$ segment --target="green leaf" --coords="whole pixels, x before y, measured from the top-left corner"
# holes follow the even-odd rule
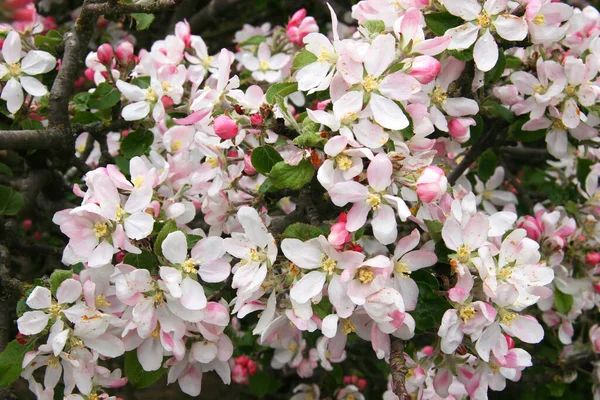
[[[154,134],[150,131],[143,128],[138,128],[138,129],[130,133],[121,141],[121,145],[120,150],[122,155],[126,158],[130,159],[136,156],[142,155],[148,152],[154,140]]]
[[[477,173],[479,177],[482,181],[487,181],[494,173],[497,166],[497,157],[495,153],[491,150],[486,150],[478,160],[478,166]]]
[[[13,339],[6,347],[2,353],[0,353],[0,387],[8,387],[19,378],[22,371],[22,365],[23,359],[26,353],[35,349],[36,341],[33,340],[26,344],[22,345],[17,341]]]
[[[7,186],[0,185],[0,215],[16,215],[21,209],[24,205],[25,200],[22,194],[18,192]]]
[[[274,187],[280,189],[288,188],[293,189],[299,189],[309,182],[312,178],[315,172],[314,168],[310,162],[306,160],[302,160],[299,164],[295,166],[289,165],[282,161],[275,164],[270,173],[270,179]]]
[[[82,92],[75,95],[72,100],[74,110],[79,111],[84,111],[88,109],[89,109],[88,102],[90,98],[91,94],[88,92]]]
[[[591,166],[595,163],[592,160],[588,159],[579,158],[577,161],[577,178],[583,188],[585,185],[586,179],[589,174],[591,170]]]
[[[420,332],[430,331],[436,329],[444,313],[450,306],[444,297],[439,295],[439,284],[436,278],[431,274],[430,269],[425,268],[420,270],[415,271],[411,274],[411,278],[415,281],[419,289],[417,307],[411,314],[415,320],[416,324],[416,332]]]
[[[293,143],[301,147],[319,147],[323,146],[327,141],[317,133],[304,133],[293,139]]]
[[[125,353],[124,373],[127,378],[129,383],[134,387],[140,389],[147,388],[155,383],[167,372],[167,368],[161,368],[155,371],[151,371],[149,372],[144,370],[138,360],[136,349]]]
[[[123,258],[123,263],[134,266],[139,269],[145,269],[152,272],[154,265],[154,258],[151,252],[142,249],[140,254],[129,253]]]
[[[62,35],[55,30],[51,30],[45,35],[36,35],[34,38],[34,43],[36,47],[40,50],[47,52],[55,56],[59,55],[56,51],[56,46],[60,45],[62,41]]]
[[[368,20],[363,23],[363,25],[367,30],[370,34],[371,36],[375,36],[384,33],[386,28],[384,21],[380,20]]]
[[[44,125],[40,121],[33,119],[27,119],[21,122],[22,129],[27,130],[43,130],[45,129]]]
[[[259,188],[258,193],[260,194],[264,194],[268,192],[275,192],[278,190],[273,185],[272,179],[266,178]]]
[[[522,65],[522,60],[517,57],[510,55],[505,55],[506,67],[508,69],[521,69]]]
[[[329,315],[333,313],[333,307],[328,297],[323,297],[319,303],[315,304],[313,304],[313,311],[322,319]]]
[[[50,283],[50,290],[53,295],[55,295],[58,288],[64,281],[73,277],[73,270],[55,270],[51,275],[49,279]]]
[[[317,56],[311,52],[305,49],[302,49],[296,56],[294,59],[293,66],[293,70],[296,70],[300,69],[317,61]]]
[[[298,86],[297,82],[283,82],[270,86],[265,95],[265,98],[268,104],[274,104],[276,101],[275,95],[285,97],[297,91],[298,91]]]
[[[323,231],[319,228],[315,226],[303,223],[295,223],[288,226],[283,233],[284,238],[295,238],[304,241],[323,235]]]
[[[111,85],[105,82],[104,82],[99,85],[95,91],[91,93],[87,105],[92,109],[105,109],[110,108],[117,104],[120,100],[120,92]]]
[[[574,300],[572,295],[566,294],[555,288],[554,297],[554,304],[556,309],[562,314],[567,315],[571,309],[573,305]]]
[[[252,152],[251,156],[251,160],[252,164],[257,171],[263,175],[267,175],[271,170],[275,164],[283,160],[280,154],[271,146],[266,145],[255,148]]]
[[[546,386],[550,392],[550,396],[555,397],[563,397],[568,386],[566,384],[559,382],[551,382],[553,383],[546,384]]]
[[[263,371],[260,371],[255,374],[249,377],[249,388],[251,393],[258,398],[262,398],[269,394],[277,392],[277,390],[284,384],[279,380],[271,377],[270,375]]]
[[[435,220],[424,220],[424,222],[428,230],[428,232],[432,239],[437,242],[442,241],[441,232],[443,227],[443,223],[439,221]]]
[[[199,235],[189,234],[186,235],[187,241],[187,247],[188,249],[192,249],[203,237]]]
[[[12,169],[5,164],[0,162],[0,174],[8,175],[9,176],[13,176]]]
[[[101,122],[102,118],[96,114],[90,112],[85,111],[81,112],[77,112],[70,122],[74,123],[85,124],[97,122]]]
[[[155,17],[153,14],[139,13],[132,13],[131,16],[136,22],[136,30],[139,31],[145,30],[149,28],[152,22],[154,21]]]
[[[142,77],[134,78],[131,82],[131,84],[135,85],[143,89],[146,89],[150,87],[150,81],[151,81],[149,76],[144,76]]]
[[[461,61],[469,61],[473,60],[473,50],[471,47],[470,49],[462,50],[448,50],[448,53],[455,58]]]
[[[428,28],[434,33],[438,36],[443,36],[447,30],[458,26],[464,24],[464,20],[447,12],[439,12],[437,13],[431,13],[425,15],[425,21]]]
[[[497,62],[493,68],[485,73],[485,79],[486,83],[491,84],[497,82],[501,77],[506,67],[506,59],[503,50],[499,50],[499,57]]]
[[[238,45],[241,47],[242,47],[250,45],[258,45],[266,41],[266,37],[261,35],[256,35],[243,42]]]
[[[506,121],[510,123],[514,121],[515,117],[513,112],[499,103],[495,101],[491,100],[486,100],[482,106],[483,111],[487,112],[491,115],[499,117]]]
[[[163,227],[159,233],[156,240],[154,247],[154,251],[158,256],[162,257],[163,255],[161,246],[163,241],[165,240],[169,233],[177,231],[177,226],[175,220],[169,220]]]

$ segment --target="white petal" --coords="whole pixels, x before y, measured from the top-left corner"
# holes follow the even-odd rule
[[[48,91],[45,85],[41,83],[38,79],[31,77],[27,76],[23,76],[19,79],[24,90],[28,93],[33,96],[42,96],[47,95]]]
[[[43,74],[48,72],[52,70],[56,65],[56,59],[50,54],[46,52],[42,51],[34,51],[27,52],[27,55],[23,59],[21,63],[21,68],[23,72],[29,75],[34,75]]]
[[[376,94],[372,93],[369,105],[373,113],[375,121],[385,128],[393,130],[400,130],[406,128],[410,123],[398,105],[391,100]]]
[[[481,36],[475,45],[473,53],[474,59],[477,66],[480,70],[484,71],[488,71],[492,69],[496,64],[499,56],[498,53],[498,47],[496,42],[489,30],[485,34]]]
[[[26,312],[22,317],[17,320],[18,329],[21,334],[25,335],[34,335],[41,332],[47,325],[50,315],[47,314],[41,311],[33,311],[31,312]]]
[[[145,118],[150,112],[150,104],[145,101],[140,101],[128,105],[122,110],[122,114],[123,118],[127,121],[133,121]]]
[[[161,245],[161,247],[164,257],[169,261],[174,264],[182,264],[185,260],[187,256],[187,242],[186,237],[184,233],[180,231],[169,233]]]
[[[48,309],[51,305],[51,294],[50,290],[42,286],[38,286],[33,289],[26,302],[27,306],[33,309]]]
[[[14,64],[18,62],[21,57],[21,49],[22,51],[21,42],[20,36],[17,31],[11,30],[4,41],[2,49],[2,55],[6,63],[10,64]]]
[[[493,23],[495,27],[498,34],[503,38],[510,41],[519,41],[524,40],[528,33],[528,29],[526,21],[522,18],[508,14],[499,15]]]
[[[20,109],[22,105],[24,100],[24,96],[22,88],[20,83],[15,78],[11,78],[5,85],[2,92],[0,98],[7,102],[7,108],[9,112],[14,114]]]
[[[183,280],[181,284],[182,292],[182,296],[180,299],[181,304],[185,307],[190,310],[203,310],[206,306],[207,302],[203,287],[196,281],[188,277]]]
[[[294,285],[290,291],[290,297],[295,301],[302,304],[321,293],[327,276],[322,272],[316,271],[312,271],[306,275],[296,283]]]

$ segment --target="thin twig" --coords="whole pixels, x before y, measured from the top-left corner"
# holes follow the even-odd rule
[[[496,138],[500,130],[493,127],[481,136],[472,146],[458,166],[454,168],[448,176],[448,180],[451,185],[454,185],[458,179],[469,167],[475,161],[489,148],[493,145]]]
[[[404,345],[402,340],[392,336],[391,341],[390,360],[392,380],[392,390],[400,400],[408,400],[412,397],[409,395],[405,385],[406,376],[408,372],[404,355]]]

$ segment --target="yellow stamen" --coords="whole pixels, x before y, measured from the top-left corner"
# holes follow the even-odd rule
[[[157,323],[156,328],[152,331],[151,336],[152,338],[157,339],[160,337],[160,332],[161,332],[159,323]]]
[[[117,222],[122,222],[126,214],[125,210],[123,209],[121,205],[118,204],[116,208],[116,213],[115,218]]]
[[[471,250],[469,246],[465,245],[460,245],[457,251],[458,259],[461,263],[466,263],[470,260],[470,256]]]
[[[10,64],[8,74],[12,77],[19,77],[21,74],[21,67],[20,63]]]
[[[482,11],[477,18],[477,23],[483,28],[487,28],[491,26],[492,22],[491,18],[490,17],[486,11]]]
[[[106,223],[96,222],[93,229],[94,233],[97,238],[102,238],[106,236],[108,232],[108,228]]]
[[[374,274],[370,267],[363,267],[358,270],[358,278],[361,283],[365,284],[370,282],[373,281],[375,275]]]
[[[378,89],[379,85],[379,81],[370,74],[368,74],[364,79],[362,83],[363,89],[367,92],[371,92]]]
[[[173,142],[171,146],[172,151],[176,151],[180,149],[182,145],[182,142],[179,140],[177,140]]]
[[[370,206],[373,210],[377,210],[381,207],[382,199],[381,200],[381,195],[374,193],[369,193],[369,194],[366,200],[365,199],[366,204]]]
[[[340,154],[335,157],[335,162],[337,166],[340,170],[345,171],[351,168],[353,164],[352,165],[352,160],[349,156],[342,154]]]
[[[341,326],[342,332],[346,335],[347,335],[356,331],[356,327],[354,323],[349,319],[342,319],[341,322]]]
[[[545,15],[541,14],[537,14],[533,19],[532,22],[539,26],[543,25],[545,22]]]
[[[436,105],[440,105],[444,104],[447,100],[448,99],[448,95],[446,91],[443,91],[440,87],[436,87],[433,92],[431,96],[431,102]]]
[[[265,72],[269,70],[270,69],[270,65],[268,61],[264,60],[262,60],[260,61],[259,70]]]
[[[205,160],[213,169],[218,167],[218,159],[215,157],[213,157],[207,156]]]
[[[213,56],[208,56],[202,59],[201,60],[202,65],[206,68],[210,67],[213,62],[214,58]]]
[[[320,267],[329,275],[333,275],[337,268],[337,262],[334,260],[330,258],[325,254],[322,254],[322,260],[320,264]]]
[[[182,263],[182,268],[185,273],[191,274],[195,274],[197,273],[197,269],[196,268],[197,262],[190,258],[186,260],[185,260],[183,264]]]
[[[518,314],[510,312],[503,312],[501,318],[501,323],[510,327],[514,325],[515,320],[519,317]]]
[[[411,270],[407,268],[407,263],[405,262],[399,262],[399,261],[394,263],[394,272],[400,276],[405,279],[408,279],[410,276],[412,271]]]
[[[326,47],[322,45],[320,54],[317,57],[317,61],[320,62],[325,62],[333,64],[333,63],[337,62],[337,55],[334,53],[328,53]]]
[[[156,103],[158,100],[158,95],[154,89],[150,87],[150,88],[147,89],[145,96],[145,100],[151,103]]]
[[[464,306],[459,309],[459,316],[465,323],[476,315],[476,311],[473,307],[469,305],[470,306]]]
[[[109,307],[111,304],[107,301],[106,300],[106,296],[102,295],[98,295],[95,300],[95,305],[97,308],[104,307]]]
[[[144,183],[144,177],[142,176],[137,176],[132,179],[132,182],[136,188],[137,188],[141,187]]]
[[[574,85],[570,84],[564,89],[564,92],[569,96],[575,96],[576,94],[576,89]]]

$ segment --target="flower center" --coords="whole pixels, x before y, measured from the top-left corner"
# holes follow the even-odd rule
[[[518,317],[518,314],[506,311],[501,313],[502,314],[501,319],[501,323],[508,326],[513,326],[515,321]]]
[[[320,267],[329,275],[333,275],[335,271],[337,268],[337,262],[329,257],[325,254],[322,254],[321,258],[322,260],[320,264]]]
[[[54,316],[58,316],[61,311],[62,308],[60,304],[55,303],[51,305],[49,309],[49,313]]]
[[[202,65],[206,68],[210,67],[213,62],[214,58],[213,56],[208,56],[202,59],[201,60]]]
[[[123,220],[126,214],[125,210],[123,209],[121,205],[117,205],[116,209],[116,213],[115,218],[118,223],[121,223]]]
[[[145,96],[145,100],[146,100],[151,103],[156,103],[158,100],[158,96],[156,92],[153,88],[152,89],[151,87],[147,89]]]
[[[400,276],[405,279],[408,279],[410,276],[412,271],[411,270],[407,268],[407,263],[405,262],[399,262],[399,261],[394,264],[394,272]]]
[[[259,70],[265,72],[269,70],[270,68],[270,66],[269,61],[265,60],[262,60],[260,61]]]
[[[162,83],[161,81],[161,85],[163,89],[164,92],[169,91],[172,87],[171,83],[167,81],[163,81]]]
[[[76,149],[78,153],[83,153],[85,151],[86,147],[87,146],[83,144],[76,147],[78,148]]]
[[[335,157],[335,162],[337,166],[340,170],[345,171],[351,168],[353,163],[352,164],[352,159],[346,155],[342,154],[340,154]]]
[[[288,350],[293,353],[295,353],[298,348],[298,346],[295,342],[291,342],[288,347]]]
[[[552,127],[552,129],[566,131],[567,129],[563,122],[559,119],[557,119],[553,122]]]
[[[317,61],[320,62],[325,62],[330,63],[332,64],[336,62],[338,57],[335,53],[328,53],[326,47],[322,45],[320,54],[317,57]]]
[[[458,259],[462,264],[467,263],[470,259],[470,255],[471,251],[470,246],[466,245],[460,245],[457,251]]]
[[[15,64],[10,64],[9,68],[9,72],[8,72],[11,77],[17,77],[21,75],[21,67],[20,63],[13,63]]]
[[[370,267],[361,267],[358,271],[358,278],[361,283],[365,284],[369,283],[373,280],[375,275]]]
[[[218,167],[218,160],[216,157],[212,157],[208,156],[210,157],[206,157],[205,161],[210,165],[213,169]]]
[[[262,252],[258,251],[255,249],[251,248],[250,251],[250,261],[255,262],[260,262],[265,260],[267,258],[266,257]]]
[[[532,22],[539,26],[543,25],[545,22],[545,15],[541,14],[537,14],[533,19]]]
[[[157,323],[156,328],[152,331],[151,336],[152,338],[157,339],[160,337],[160,327],[159,323]]]
[[[516,268],[513,266],[508,266],[499,270],[497,274],[499,280],[506,280],[511,278],[514,270]]]
[[[436,87],[433,92],[431,96],[431,102],[436,105],[440,105],[445,103],[448,99],[448,95],[446,91],[443,91],[440,87]]]
[[[368,74],[364,79],[362,83],[363,87],[366,92],[371,92],[378,89],[379,85],[378,79],[374,78],[372,74]]]
[[[109,307],[111,304],[107,301],[106,300],[106,296],[102,295],[98,295],[95,300],[95,305],[97,308],[104,307]]]
[[[344,125],[349,125],[353,122],[358,118],[358,114],[356,113],[349,113],[345,115],[344,116],[341,120],[341,124]]]
[[[548,89],[546,88],[541,84],[536,84],[534,87],[534,93],[539,94],[544,94],[546,93]]]
[[[176,151],[180,149],[182,145],[182,142],[180,140],[175,140],[171,146],[172,150],[172,151]]]
[[[474,308],[472,306],[468,305],[469,306],[464,306],[459,309],[459,317],[464,321],[462,322],[466,322],[475,316],[476,312]]]
[[[136,188],[137,188],[141,187],[144,183],[144,177],[138,175],[132,179],[132,182]]]
[[[564,92],[569,96],[575,96],[576,92],[576,89],[574,85],[570,84],[569,85],[568,84],[564,90]]]
[[[367,199],[365,200],[366,204],[370,206],[374,211],[379,209],[381,206],[382,200],[380,195],[376,193],[369,193]]]
[[[182,267],[182,268],[185,273],[191,274],[195,274],[198,272],[197,271],[196,267],[197,263],[194,259],[189,258],[183,262]]]
[[[489,15],[486,11],[482,11],[477,18],[477,23],[483,28],[488,28],[492,23],[491,19]]]
[[[106,236],[107,236],[108,230],[107,224],[99,222],[96,222],[93,229],[94,233],[97,238],[102,238]]]
[[[342,319],[341,324],[342,332],[346,335],[347,335],[356,331],[356,327],[354,323],[349,319]]]
[[[157,306],[161,306],[164,302],[164,298],[162,292],[159,291],[155,293],[155,294],[153,297],[153,302],[155,307]]]
[[[59,365],[59,358],[51,354],[47,362],[47,365],[52,368],[57,369]]]

